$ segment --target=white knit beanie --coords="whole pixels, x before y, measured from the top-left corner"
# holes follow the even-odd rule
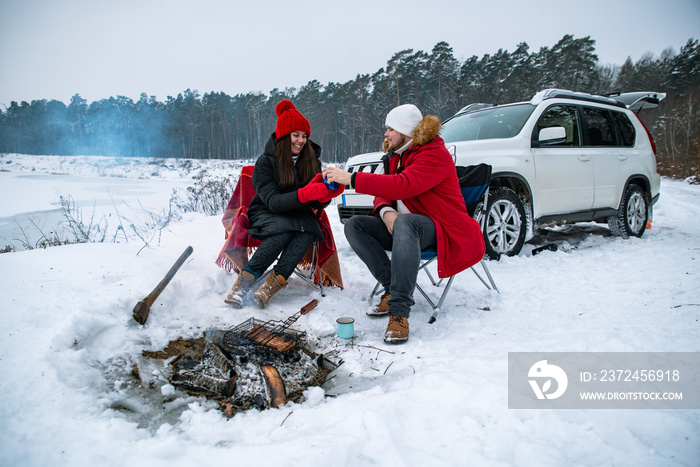
[[[404,104],[393,109],[387,114],[386,118],[385,125],[395,130],[404,135],[411,137],[414,129],[419,124],[423,117],[419,109],[415,105],[409,104]]]

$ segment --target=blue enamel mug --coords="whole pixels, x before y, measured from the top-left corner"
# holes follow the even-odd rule
[[[337,333],[338,337],[346,339],[351,339],[354,335],[354,319],[349,317],[342,317],[337,319]]]

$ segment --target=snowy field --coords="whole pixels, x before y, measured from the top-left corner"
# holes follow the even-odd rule
[[[163,466],[208,465],[341,466],[621,466],[700,466],[700,410],[508,410],[508,352],[577,352],[700,351],[700,186],[663,179],[652,228],[640,240],[612,238],[604,225],[589,224],[557,229],[534,243],[556,242],[559,251],[531,256],[529,244],[521,255],[488,264],[501,293],[489,292],[469,270],[459,275],[436,323],[427,325],[430,309],[419,296],[411,314],[411,339],[403,346],[388,346],[381,341],[387,321],[365,317],[373,280],[348,246],[334,205],[327,208],[339,251],[345,290],[330,289],[325,298],[297,278],[262,311],[251,305],[235,311],[222,302],[234,279],[214,263],[224,240],[220,217],[188,212],[159,232],[149,244],[127,235],[111,241],[12,252],[0,255],[0,307],[3,323],[0,340],[0,466]],[[308,333],[310,342],[319,352],[337,351],[344,361],[323,388],[311,388],[301,402],[263,411],[252,410],[227,419],[213,402],[189,396],[167,384],[167,362],[142,359],[143,350],[160,350],[177,337],[200,337],[208,328],[227,329],[249,318],[286,319],[313,298],[320,298],[319,306],[293,326]],[[70,196],[86,215],[106,216],[112,229],[120,219],[147,219],[143,213],[164,211],[174,190],[183,190],[197,175],[238,176],[241,162],[120,159],[5,155],[0,158],[0,248],[24,234],[16,229],[27,218],[47,231],[60,219],[58,196]],[[189,244],[195,251],[156,302],[144,327],[130,317],[135,304],[151,291]],[[355,340],[347,341],[335,337],[335,320],[341,315],[355,318]]]

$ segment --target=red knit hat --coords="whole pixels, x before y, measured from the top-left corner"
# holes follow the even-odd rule
[[[275,111],[278,118],[276,126],[276,138],[279,139],[295,131],[303,131],[310,137],[310,125],[308,120],[299,112],[291,101],[287,100],[282,100],[276,106]]]

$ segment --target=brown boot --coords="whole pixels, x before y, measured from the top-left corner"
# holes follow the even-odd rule
[[[252,287],[252,286],[255,281],[254,275],[246,271],[241,271],[233,286],[224,301],[235,308],[241,308],[245,297]]]
[[[381,296],[380,303],[376,306],[374,310],[366,313],[368,316],[379,317],[388,315],[389,306],[387,302],[391,299],[391,295],[387,292]]]
[[[389,306],[388,302],[392,297],[390,293],[386,292],[381,296],[380,302],[375,308],[375,309],[366,313],[366,315],[373,317],[378,317],[387,316],[389,311]],[[414,305],[416,304],[411,295],[412,303]]]
[[[385,333],[384,340],[387,343],[402,343],[408,341],[409,331],[409,327],[408,318],[398,315],[390,315],[387,329]]]
[[[264,308],[268,304],[270,300],[276,293],[287,285],[287,281],[283,276],[276,274],[274,270],[268,275],[266,282],[254,293],[253,297],[260,308]]]

